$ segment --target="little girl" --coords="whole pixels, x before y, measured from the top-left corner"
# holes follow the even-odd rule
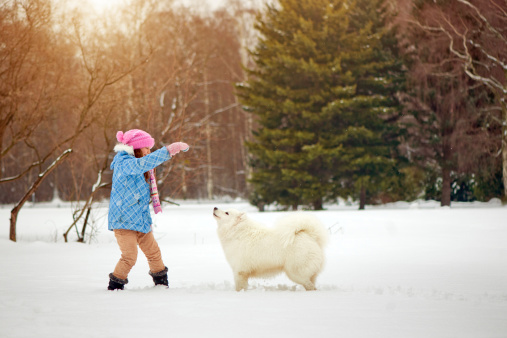
[[[123,290],[128,281],[128,274],[137,261],[138,245],[148,259],[150,269],[149,273],[152,277],[155,284],[168,286],[167,268],[163,263],[161,253],[152,231],[152,221],[149,208],[150,194],[147,172],[168,160],[181,151],[186,151],[189,147],[186,143],[180,142],[173,143],[151,153],[150,149],[154,146],[154,139],[147,133],[141,130],[133,129],[124,133],[120,131],[116,134],[118,142],[114,149],[117,153],[111,165],[113,175],[108,222],[108,229],[114,231],[121,253],[121,257],[113,272],[109,274],[110,281],[107,290]]]

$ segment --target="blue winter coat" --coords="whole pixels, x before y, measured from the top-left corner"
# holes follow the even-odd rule
[[[141,158],[135,158],[132,152],[132,148],[119,144],[114,149],[118,152],[111,165],[113,172],[112,188],[111,193],[108,220],[108,230],[121,229],[132,230],[147,233],[151,231],[152,220],[149,207],[150,197],[150,188],[144,177],[144,173],[156,167],[165,161],[171,158],[166,146]]]

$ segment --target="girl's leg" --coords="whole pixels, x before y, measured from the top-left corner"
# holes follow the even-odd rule
[[[154,231],[150,231],[150,232],[146,234],[142,233],[138,233],[138,243],[140,248],[143,252],[147,258],[150,269],[150,274],[156,274],[165,270],[167,270],[162,260],[161,252],[152,232]]]
[[[113,231],[114,233],[118,244],[121,251],[121,257],[114,270],[113,275],[118,278],[123,280],[127,280],[127,277],[130,271],[135,264],[137,260],[137,256],[138,252],[137,247],[137,231],[118,229]]]

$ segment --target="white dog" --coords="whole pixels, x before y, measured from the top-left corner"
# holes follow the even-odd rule
[[[273,276],[284,271],[292,281],[303,286],[307,290],[316,290],[315,285],[316,278],[323,268],[325,258],[323,249],[328,240],[328,232],[315,216],[301,212],[294,213],[284,218],[273,228],[266,227],[248,218],[246,214],[233,209],[225,211],[214,208],[213,214],[218,226],[217,231],[227,260],[233,271],[237,291],[248,288],[248,278],[253,277],[264,277]]]

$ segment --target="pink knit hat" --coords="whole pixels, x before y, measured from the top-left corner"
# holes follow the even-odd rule
[[[118,131],[116,137],[119,142],[126,145],[131,146],[135,149],[138,149],[146,147],[151,149],[154,145],[155,142],[151,135],[144,131],[137,129],[133,129],[123,133],[122,131]]]

